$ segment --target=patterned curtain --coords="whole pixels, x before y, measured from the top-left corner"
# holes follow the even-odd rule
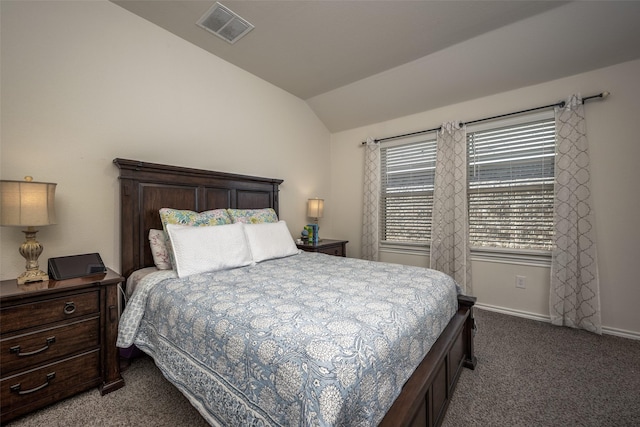
[[[467,182],[467,158],[466,127],[459,128],[457,123],[450,122],[443,124],[437,138],[437,147],[433,205],[432,231],[430,253],[430,267],[448,274],[453,277],[460,286],[465,294],[472,295],[471,280],[471,269],[468,224]]]
[[[378,251],[379,236],[378,238],[379,216],[380,178],[380,144],[372,138],[368,138],[365,147],[364,175],[363,198],[363,211],[362,244],[361,252],[362,259],[377,261],[379,256]]]
[[[595,235],[594,211],[591,202],[589,161],[584,110],[581,97],[573,94],[562,108],[556,107],[555,113],[556,125],[555,193],[554,210],[554,248],[552,254],[550,302],[550,316],[553,324],[578,328],[601,334],[601,316]]]

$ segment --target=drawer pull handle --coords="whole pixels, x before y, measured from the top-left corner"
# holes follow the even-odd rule
[[[68,315],[74,313],[76,309],[75,303],[73,302],[66,302],[65,305],[64,309],[64,313]]]
[[[10,348],[10,353],[14,353],[19,357],[23,357],[35,355],[45,351],[49,348],[51,344],[55,342],[56,340],[55,336],[46,339],[46,343],[45,346],[37,350],[22,353],[20,352],[21,348],[20,346],[15,346]]]
[[[13,385],[10,388],[11,392],[15,392],[19,395],[24,395],[36,392],[48,386],[51,380],[55,379],[55,372],[47,374],[45,383],[41,384],[41,385],[31,389],[22,391],[20,383]]]

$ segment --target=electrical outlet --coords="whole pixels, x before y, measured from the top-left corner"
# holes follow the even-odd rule
[[[516,282],[515,284],[516,288],[525,289],[526,287],[526,277],[524,276],[518,276],[517,274],[516,278]]]

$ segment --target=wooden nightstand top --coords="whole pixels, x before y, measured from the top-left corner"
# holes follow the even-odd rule
[[[58,281],[54,280],[28,283],[23,285],[18,285],[16,279],[4,280],[0,282],[0,297],[4,301],[26,298],[54,291],[59,291],[76,288],[76,287],[91,286],[97,283],[104,285],[123,282],[124,278],[112,270],[107,268],[107,272],[95,275]]]
[[[306,243],[297,244],[297,247],[302,250],[309,252],[319,252],[328,254],[333,255],[342,256],[346,256],[346,244],[349,242],[346,240],[320,239],[319,243],[315,245]]]

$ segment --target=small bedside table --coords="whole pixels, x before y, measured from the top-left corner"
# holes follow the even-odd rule
[[[344,240],[320,239],[319,243],[316,245],[304,243],[300,244],[296,244],[298,248],[307,252],[317,252],[332,255],[346,257],[346,245],[349,241]]]
[[[0,422],[5,423],[12,419],[80,392],[98,386],[103,395],[124,386],[124,382],[120,374],[118,354],[115,343],[118,331],[118,285],[125,279],[110,269],[106,273],[68,280],[36,282],[18,286],[16,279],[0,281]]]

